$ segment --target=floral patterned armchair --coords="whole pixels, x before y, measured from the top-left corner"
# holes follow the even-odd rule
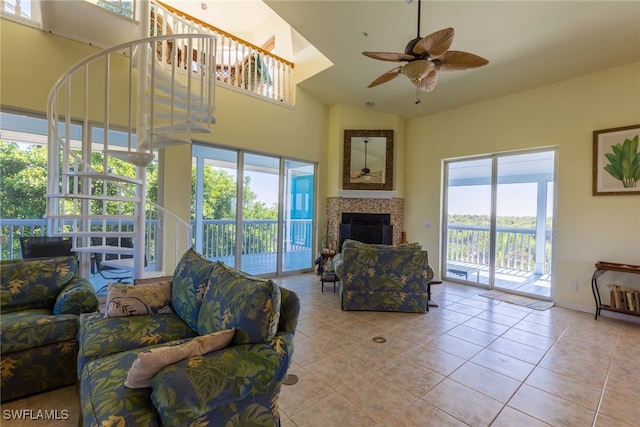
[[[78,319],[80,314],[98,310],[98,300],[95,292],[89,281],[77,277],[78,263],[74,256],[24,260],[4,260],[0,262],[0,285],[1,371],[2,401],[8,400],[75,383],[76,379],[76,370]]]
[[[346,239],[342,246],[342,252],[333,258],[333,268],[339,278],[339,288],[342,310],[353,310],[390,311],[423,313],[428,311],[428,302],[430,298],[430,282],[435,274],[428,262],[428,254],[416,243],[395,246],[368,244]]]
[[[84,426],[232,426],[279,426],[278,400],[280,387],[292,360],[293,342],[300,306],[297,295],[272,281],[254,277],[220,263],[210,261],[190,249],[181,259],[171,280],[171,299],[172,313],[111,317],[95,314],[85,316],[81,322],[78,370],[81,376],[80,393]],[[235,327],[233,338],[226,347],[207,353],[188,357],[165,365],[153,376],[149,387],[132,388],[128,382],[135,361],[140,364],[139,353],[163,352],[192,343],[195,339]]]

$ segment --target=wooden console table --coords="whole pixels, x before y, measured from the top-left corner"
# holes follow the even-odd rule
[[[593,274],[592,279],[592,289],[596,305],[595,320],[603,309],[604,310],[626,314],[640,317],[640,313],[637,306],[635,311],[624,310],[613,307],[611,300],[609,304],[603,304],[600,295],[598,287],[597,278],[603,275],[607,271],[617,271],[619,272],[640,274],[640,266],[599,261],[595,265],[596,269]]]

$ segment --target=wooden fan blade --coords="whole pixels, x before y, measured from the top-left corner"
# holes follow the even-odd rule
[[[387,82],[393,79],[399,75],[402,69],[402,66],[398,66],[388,71],[380,76],[368,85],[368,88],[370,88]]]
[[[465,52],[457,51],[447,51],[437,62],[442,62],[436,68],[443,71],[451,71],[471,69],[487,65],[489,61],[477,55]]]
[[[444,54],[451,46],[454,36],[454,28],[447,28],[433,33],[421,39],[414,47],[413,52],[417,54],[428,52],[431,58],[438,58]]]
[[[386,52],[362,52],[362,54],[371,58],[386,61],[398,62],[414,60],[414,56],[400,53]]]
[[[435,69],[424,78],[419,81],[413,82],[416,87],[421,90],[427,92],[431,92],[435,87],[438,77]]]

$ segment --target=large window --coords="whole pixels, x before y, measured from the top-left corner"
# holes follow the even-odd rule
[[[251,274],[274,274],[311,270],[313,266],[313,233],[315,186],[315,166],[309,163],[266,155],[194,144],[192,151],[193,155],[193,172],[192,219],[194,223],[195,248],[209,259],[222,261]]]
[[[48,187],[48,152],[47,121],[44,117],[13,111],[1,111],[0,116],[0,127],[2,134],[0,141],[0,162],[2,166],[0,177],[0,238],[2,259],[21,258],[19,238],[31,236],[45,236],[51,233],[45,218]],[[108,170],[121,176],[136,177],[135,166],[109,156],[106,165],[102,151],[104,138],[108,137],[110,146],[126,146],[128,137],[126,132],[116,129],[105,129],[97,124],[89,124],[89,134],[93,146],[90,160],[92,170],[101,171]],[[111,206],[107,204],[99,204],[94,201],[89,207],[88,213],[105,215],[103,220],[91,222],[91,230],[98,231],[133,228],[133,219],[122,219],[122,216],[134,215],[133,206]],[[145,233],[145,251],[148,269],[155,269],[155,264],[158,258],[158,222],[155,210],[147,205]],[[157,162],[153,161],[147,167],[146,173],[147,185],[147,200],[157,202]],[[82,144],[83,123],[72,123],[69,129],[72,149],[79,151]],[[92,184],[92,194],[112,194],[119,191],[114,183],[101,180]],[[90,274],[82,271],[83,277],[89,277],[97,289],[104,285],[103,280],[93,272]],[[73,201],[65,201],[71,207]]]

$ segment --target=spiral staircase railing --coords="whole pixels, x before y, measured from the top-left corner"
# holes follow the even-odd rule
[[[49,152],[49,168],[46,218],[49,235],[70,237],[85,272],[90,270],[91,256],[98,254],[112,254],[112,263],[133,271],[133,277],[139,278],[153,273],[145,272],[146,248],[145,222],[150,215],[164,225],[163,232],[153,237],[156,253],[162,253],[156,265],[160,268],[166,265],[165,253],[172,245],[174,258],[181,254],[180,247],[187,248],[191,243],[191,225],[147,198],[146,167],[155,159],[156,150],[178,144],[189,144],[193,133],[210,132],[214,122],[216,38],[212,35],[192,34],[171,34],[140,39],[108,48],[83,59],[64,73],[51,90],[47,105]],[[113,169],[112,157],[132,166],[126,171]],[[83,135],[73,135],[73,122],[83,122]],[[126,137],[117,141],[111,135],[110,129],[122,130]],[[98,123],[103,130],[99,136],[90,130],[93,123]],[[126,240],[134,244],[121,244]]]

